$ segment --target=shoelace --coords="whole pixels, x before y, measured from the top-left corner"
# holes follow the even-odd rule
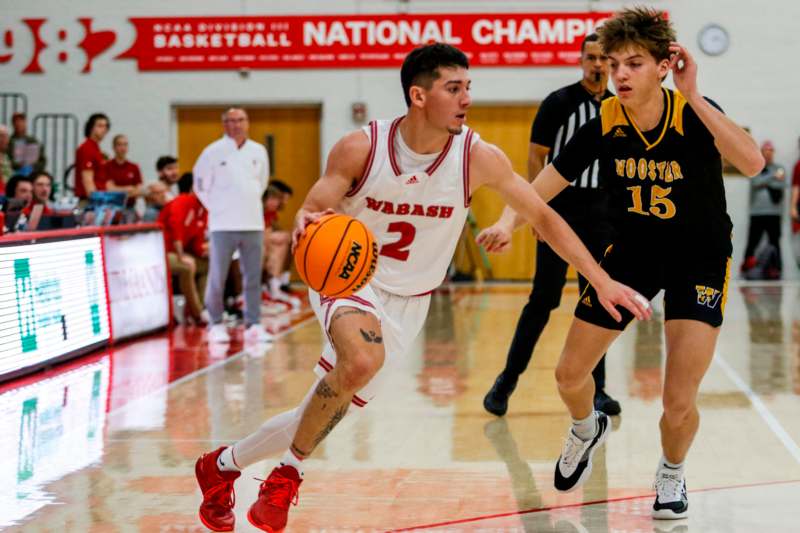
[[[294,482],[289,479],[281,477],[274,477],[276,478],[264,480],[259,478],[253,478],[261,482],[259,496],[266,490],[267,492],[267,504],[282,508],[288,508],[290,504],[297,506],[299,499],[299,492]]]
[[[682,495],[683,482],[681,474],[674,474],[661,471],[658,475],[655,482],[655,488],[658,494],[660,500],[663,500],[667,502],[677,501],[681,499]]]
[[[570,434],[566,441],[565,448],[562,458],[562,463],[566,466],[571,465],[583,455],[585,441],[583,441],[570,430]]]
[[[235,504],[235,494],[232,482],[225,482],[214,486],[209,489],[204,496],[206,500],[213,503],[224,507],[233,508]]]

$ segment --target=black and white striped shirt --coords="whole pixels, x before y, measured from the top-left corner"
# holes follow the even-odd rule
[[[552,162],[576,132],[589,120],[599,115],[600,103],[583,87],[581,83],[577,82],[553,92],[543,101],[534,120],[531,130],[531,142],[550,148],[547,159],[547,163]],[[597,189],[600,183],[599,174],[599,164],[596,160],[592,165],[584,170],[580,177],[565,176],[575,188],[590,189]],[[603,99],[614,95],[607,89]]]

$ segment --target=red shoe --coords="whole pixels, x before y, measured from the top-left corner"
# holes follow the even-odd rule
[[[216,464],[218,456],[226,447],[221,447],[213,452],[204,454],[197,460],[195,468],[196,478],[203,494],[203,501],[199,509],[199,518],[205,526],[213,531],[233,531],[235,522],[235,516],[233,512],[233,507],[235,503],[234,482],[242,473],[231,471],[220,471]]]
[[[247,516],[250,523],[260,530],[272,533],[282,532],[286,526],[288,518],[288,512],[290,504],[296,505],[298,501],[298,489],[302,481],[297,470],[293,466],[286,465],[274,468],[266,480],[261,483],[258,499],[250,508]]]
[[[744,273],[751,269],[755,267],[757,263],[756,256],[747,256],[741,265],[740,272]]]

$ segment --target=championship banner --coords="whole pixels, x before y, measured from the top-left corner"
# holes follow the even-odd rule
[[[366,68],[399,66],[407,53],[418,45],[434,42],[444,42],[458,47],[466,53],[473,67],[565,66],[578,64],[581,40],[613,13],[609,12],[574,12],[568,13],[445,14],[298,16],[170,17],[129,19],[136,29],[136,38],[132,46],[116,59],[136,59],[140,71],[299,68]]]

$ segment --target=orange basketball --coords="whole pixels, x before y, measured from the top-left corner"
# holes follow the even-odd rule
[[[309,225],[298,243],[294,256],[296,268],[303,281],[313,290],[329,297],[346,297],[363,288],[371,279],[376,269],[378,253],[376,241],[370,230],[360,221],[350,216],[339,214],[330,214]]]

